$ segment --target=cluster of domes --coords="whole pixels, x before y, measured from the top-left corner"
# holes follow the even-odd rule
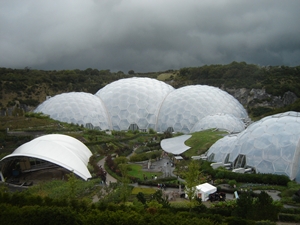
[[[208,160],[215,162],[220,162],[225,164],[230,163],[233,168],[252,168],[258,173],[263,173],[282,174],[287,176],[291,179],[300,182],[300,113],[291,111],[266,117],[250,125],[247,129],[236,135],[228,135],[216,142],[207,152]]]
[[[163,132],[167,131],[187,133],[198,131],[211,128],[218,128],[232,132],[238,132],[244,129],[243,120],[247,119],[247,112],[239,102],[232,96],[218,88],[204,85],[193,85],[175,89],[171,86],[161,81],[155,79],[134,77],[134,78],[121,79],[111,83],[102,88],[94,95],[86,93],[77,93],[73,92],[57,95],[47,100],[37,107],[35,111],[48,115],[52,118],[60,121],[82,125],[91,128],[102,130],[142,130],[146,131],[152,129],[158,132]],[[205,122],[205,118],[209,116],[210,123]],[[238,124],[234,130],[232,124]]]

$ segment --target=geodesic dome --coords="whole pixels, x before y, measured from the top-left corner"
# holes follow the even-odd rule
[[[86,127],[91,128],[102,130],[111,129],[110,121],[103,103],[98,97],[89,93],[79,92],[71,92],[69,93],[65,93],[54,96],[45,101],[36,108],[34,112],[38,113],[40,112],[46,115],[48,115],[53,119],[63,122],[76,124],[83,125]]]
[[[155,130],[158,113],[160,106],[167,95],[175,89],[173,87],[165,83],[155,79],[145,78],[134,78],[123,79],[110,83],[98,91],[95,95],[102,99],[108,111],[112,125],[113,130],[118,130],[141,129],[147,130],[151,128]]]
[[[257,173],[267,173],[287,175],[291,179],[300,182],[300,113],[291,111],[266,117],[252,124],[245,130],[236,136],[236,138],[229,137],[220,139],[208,150],[207,155],[209,160],[215,162],[222,162],[224,163],[231,162],[234,168],[246,167],[250,167],[255,169]]]
[[[195,124],[208,115],[214,115],[219,113],[230,114],[241,120],[248,118],[246,110],[243,107],[235,98],[226,92],[221,90],[218,88],[205,85],[190,85],[175,90],[168,95],[162,105],[159,114],[157,126],[157,130],[163,132],[170,129],[176,131],[174,132],[190,133]]]
[[[199,85],[187,86],[176,90],[171,86],[161,81],[149,78],[134,78],[121,79],[111,83],[102,88],[94,95],[81,92],[74,92],[57,95],[47,100],[37,107],[34,112],[41,112],[59,121],[83,125],[88,128],[103,130],[139,130],[146,131],[150,129],[160,132],[171,131],[186,133],[212,128],[226,129],[230,132],[237,132],[241,130],[241,121],[248,119],[247,112],[237,100],[226,92],[214,87],[203,85]],[[234,128],[228,125],[237,125]]]
[[[203,131],[204,130],[215,128],[219,130],[224,130],[230,133],[237,133],[242,131],[245,129],[245,125],[243,121],[240,119],[230,114],[218,113],[219,114],[209,115],[203,118],[198,122],[197,122],[191,130],[191,132]]]

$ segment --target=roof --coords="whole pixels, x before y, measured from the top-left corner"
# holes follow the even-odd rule
[[[80,141],[72,137],[66,135],[56,134],[51,134],[39,137],[18,147],[13,153],[1,159],[1,161],[11,158],[16,157],[24,156],[42,159],[50,162],[65,168],[73,172],[80,177],[85,180],[92,177],[86,166],[88,165],[89,159],[92,154],[90,150]]]
[[[175,155],[179,155],[191,148],[190,147],[185,145],[184,142],[189,139],[193,135],[182,135],[180,136],[172,138],[164,139],[163,139],[160,144],[162,148],[164,151]]]
[[[208,183],[205,183],[201,184],[197,186],[196,185],[197,190],[199,190],[203,192],[207,192],[216,191],[217,189],[216,187]]]

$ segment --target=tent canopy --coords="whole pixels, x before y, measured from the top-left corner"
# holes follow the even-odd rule
[[[29,157],[42,159],[46,161],[50,162],[65,168],[73,172],[80,177],[85,180],[92,177],[90,173],[87,168],[87,165],[92,154],[88,148],[84,144],[78,140],[72,137],[66,135],[56,134],[51,134],[39,137],[18,147],[13,153],[1,159],[3,161],[15,157]]]
[[[201,197],[202,201],[204,201],[208,200],[209,195],[216,192],[217,190],[218,189],[214,186],[208,183],[204,183],[202,184],[201,184],[197,186],[196,187],[196,191],[198,195],[198,197]]]

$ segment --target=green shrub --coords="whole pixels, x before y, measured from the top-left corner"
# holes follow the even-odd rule
[[[279,216],[279,220],[285,222],[300,222],[300,215],[296,214],[298,215],[294,214],[290,214],[280,213]]]

